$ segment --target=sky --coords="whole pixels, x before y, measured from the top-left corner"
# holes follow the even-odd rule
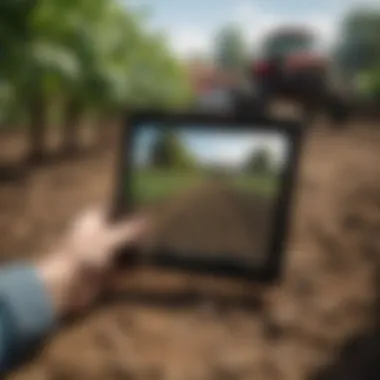
[[[277,26],[287,24],[299,24],[311,26],[320,34],[322,43],[327,46],[335,41],[340,21],[347,11],[360,5],[368,7],[380,7],[380,0],[229,0],[122,0],[125,5],[133,9],[149,9],[150,16],[147,23],[149,28],[162,31],[166,34],[169,44],[179,56],[185,58],[196,53],[210,53],[213,40],[221,26],[231,23],[238,25],[244,33],[247,41],[253,49],[267,31]]]
[[[211,132],[204,130],[200,130],[196,131],[192,128],[179,130],[178,135],[186,147],[201,164],[216,164],[232,168],[241,166],[255,150],[264,146],[271,152],[275,161],[279,164],[285,162],[287,151],[287,141],[280,133],[236,132],[225,131]],[[141,128],[136,138],[136,156],[135,163],[140,164],[144,164],[149,156],[149,152],[152,142],[154,142],[157,131],[154,126],[149,125]]]

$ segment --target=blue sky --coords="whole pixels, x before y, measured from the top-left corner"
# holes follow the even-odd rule
[[[240,166],[252,153],[256,149],[264,146],[270,150],[275,160],[279,163],[283,162],[286,158],[287,148],[286,141],[281,135],[276,133],[240,132],[209,132],[206,130],[196,131],[183,129],[177,133],[181,140],[192,154],[197,158],[200,163],[224,165],[228,167]],[[150,125],[141,128],[136,141],[135,151],[136,157],[135,162],[139,164],[146,162],[150,146],[155,139],[157,129]]]
[[[380,6],[380,0],[247,0],[122,0],[127,6],[137,9],[144,7],[149,8],[151,13],[148,23],[150,28],[157,29],[165,32],[172,47],[180,56],[189,56],[194,52],[210,52],[211,43],[220,27],[228,23],[234,23],[240,26],[247,40],[251,45],[259,41],[263,34],[275,26],[292,23],[305,24],[314,27],[320,34],[324,42],[330,43],[336,38],[337,28],[342,17],[348,10],[361,4],[365,6]]]

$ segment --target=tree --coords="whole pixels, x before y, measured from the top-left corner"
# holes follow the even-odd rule
[[[30,125],[30,156],[42,161],[46,151],[44,139],[50,122],[49,115],[52,108],[59,111],[63,132],[63,150],[68,153],[78,149],[78,130],[84,115],[91,114],[104,126],[104,120],[121,117],[127,109],[152,106],[169,108],[181,107],[189,101],[191,96],[190,87],[183,68],[168,48],[163,36],[147,32],[142,18],[124,8],[118,0],[38,0],[2,0],[0,6],[0,45],[2,57],[0,61],[0,114],[5,122],[12,120],[18,123],[28,121]]]
[[[251,156],[247,161],[245,166],[246,170],[252,173],[262,175],[266,175],[271,173],[273,169],[273,162],[271,154],[268,149],[264,148],[256,149]]]
[[[341,30],[340,41],[337,48],[337,57],[341,67],[350,75],[355,74],[363,70],[371,69],[380,63],[380,42],[378,37],[380,34],[380,11],[376,9],[371,10],[365,9],[355,9],[347,15],[342,24]]]
[[[190,170],[195,170],[197,166],[195,159],[180,140],[174,131],[169,129],[164,129],[157,138],[153,146],[150,161],[153,167],[161,169]]]
[[[24,114],[21,109],[17,105],[15,100],[19,95],[16,84],[21,81],[20,75],[23,71],[24,66],[24,62],[27,56],[27,47],[30,40],[30,18],[35,4],[35,0],[20,0],[16,1],[10,0],[5,0],[0,2],[0,78],[0,125],[9,127],[9,122],[15,123],[21,119],[20,116]]]
[[[375,101],[374,105],[379,104],[380,96],[380,42],[378,37],[380,34],[380,10],[376,9],[355,9],[347,15],[343,22],[340,39],[336,53],[338,65],[347,78],[355,78],[355,91],[363,100],[368,105]]]
[[[239,29],[232,25],[228,25],[221,30],[218,35],[215,41],[215,59],[218,66],[224,70],[239,71],[245,66],[247,52],[245,42],[242,34]]]

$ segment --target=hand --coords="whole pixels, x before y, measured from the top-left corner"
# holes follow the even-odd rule
[[[61,316],[82,311],[93,303],[102,291],[107,277],[112,267],[115,251],[121,246],[131,244],[141,237],[146,230],[148,224],[145,218],[137,217],[117,225],[107,223],[105,213],[93,211],[82,216],[74,223],[69,233],[55,249],[37,265],[38,270],[52,297],[57,314]]]

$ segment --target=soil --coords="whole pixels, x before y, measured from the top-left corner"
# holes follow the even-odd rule
[[[175,251],[183,255],[193,255],[216,256],[239,260],[243,260],[253,266],[260,266],[265,259],[273,217],[272,209],[275,199],[262,196],[253,192],[238,190],[224,182],[217,180],[210,180],[152,205],[151,212],[155,212],[155,217],[158,225],[153,234],[145,243],[146,248],[163,248]]]
[[[346,130],[331,130],[322,125],[315,125],[307,136],[287,251],[285,272],[281,282],[267,289],[245,283],[201,279],[173,273],[129,272],[127,280],[132,288],[172,283],[198,287],[198,297],[164,298],[134,297],[131,292],[123,297],[117,297],[83,318],[57,332],[35,359],[7,377],[12,380],[73,379],[184,379],[256,379],[364,379],[365,370],[374,372],[379,379],[379,329],[380,195],[380,132],[373,126],[354,124]],[[0,185],[0,251],[2,261],[36,257],[44,254],[79,210],[98,203],[107,203],[112,185],[114,148],[101,155],[39,168],[21,182]],[[19,144],[18,136],[7,139],[8,147]]]

